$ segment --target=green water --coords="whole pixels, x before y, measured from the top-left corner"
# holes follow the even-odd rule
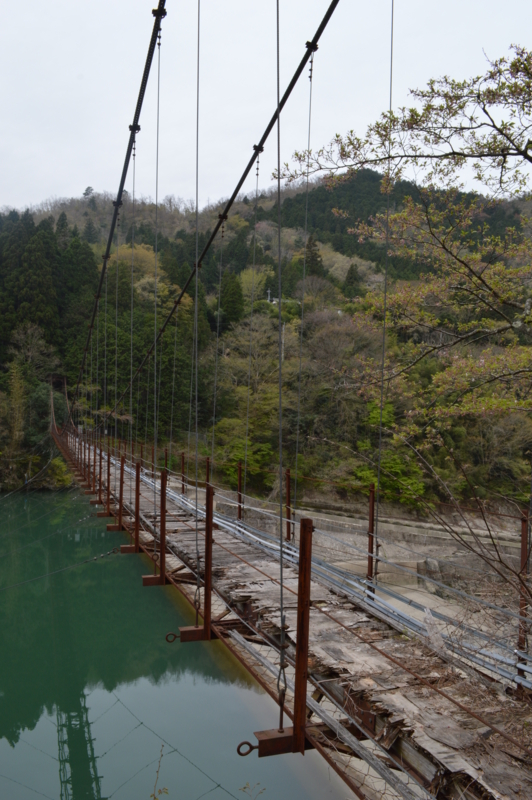
[[[165,634],[193,621],[190,613],[173,587],[141,587],[141,575],[148,570],[145,558],[133,555],[110,555],[53,575],[55,571],[104,553],[126,541],[122,534],[106,532],[105,520],[98,520],[86,497],[76,491],[55,494],[37,493],[0,499],[0,797],[19,800],[41,797],[79,800],[101,798],[148,800],[153,791],[158,761],[163,746],[158,788],[166,787],[170,798],[185,800],[243,798],[251,796],[239,790],[247,783],[264,790],[261,800],[341,799],[352,795],[316,752],[258,760],[256,753],[241,759],[236,753],[236,745],[260,729],[276,727],[278,714],[276,705],[218,643],[166,644]]]

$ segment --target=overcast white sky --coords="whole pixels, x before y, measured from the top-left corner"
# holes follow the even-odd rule
[[[96,190],[116,192],[153,21],[154,0],[25,0],[20,4],[2,0],[0,36],[0,206],[24,207],[52,197],[79,196],[89,184]],[[275,0],[201,0],[200,205],[229,195],[275,108]],[[532,47],[532,3],[527,0],[445,0],[395,0],[394,105],[406,103],[408,89],[444,73],[460,78],[485,71],[485,53],[494,58],[505,54],[512,43]],[[387,107],[391,0],[341,0],[320,44],[315,63],[312,141],[314,148],[329,141],[336,132],[360,131]],[[188,199],[194,198],[196,43],[197,0],[168,0],[161,52],[160,199],[169,193]],[[285,87],[325,11],[329,0],[281,0],[281,91]],[[141,118],[137,164],[137,193],[155,196],[155,105],[156,73],[153,69]],[[305,147],[308,109],[308,79],[303,76],[282,118],[282,159],[288,161],[294,149]],[[274,135],[263,155],[260,185],[268,187],[276,159]],[[253,191],[252,177],[244,189]]]

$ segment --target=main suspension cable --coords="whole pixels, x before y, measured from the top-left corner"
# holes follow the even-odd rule
[[[114,209],[105,252],[103,256],[103,264],[88,331],[86,343],[84,348],[77,383],[72,404],[73,408],[78,396],[83,370],[87,355],[88,347],[92,333],[96,311],[96,302],[101,296],[103,285],[107,271],[107,264],[110,258],[115,229],[118,219],[118,214],[122,201],[123,192],[136,133],[140,131],[139,121],[152,62],[157,38],[162,22],[166,15],[165,4],[167,0],[159,0],[157,7],[151,11],[155,18],[138,96],[132,123],[129,127],[130,135],[116,199],[113,203]]]
[[[196,261],[193,268],[160,329],[156,339],[160,339],[187,291],[190,284],[201,267],[202,262],[210,248],[235,201],[257,158],[275,125],[278,117],[286,104],[296,84],[319,41],[340,0],[332,0],[312,40],[306,43],[306,51],[261,138],[258,145],[253,146],[254,151],[244,171],[226,205]],[[134,377],[142,371],[153,350],[153,343],[148,349],[138,366]]]

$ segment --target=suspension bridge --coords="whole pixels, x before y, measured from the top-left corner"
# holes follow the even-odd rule
[[[144,587],[171,585],[187,600],[195,615],[195,624],[167,633],[168,646],[193,647],[195,642],[219,640],[245,667],[279,706],[279,726],[250,734],[249,741],[234,744],[241,756],[267,757],[316,749],[359,798],[465,798],[532,797],[532,750],[530,692],[532,688],[532,660],[527,647],[527,599],[522,592],[518,608],[474,597],[425,573],[423,585],[455,594],[458,603],[475,602],[475,620],[455,614],[450,606],[429,611],[430,604],[378,579],[389,567],[406,578],[419,578],[410,561],[387,559],[378,548],[387,539],[378,529],[379,485],[367,494],[367,516],[345,532],[305,516],[291,497],[294,476],[283,465],[281,302],[279,306],[279,426],[278,509],[246,494],[246,465],[239,465],[237,493],[216,484],[211,458],[202,464],[198,449],[198,277],[203,259],[223,230],[239,192],[273,131],[277,132],[278,173],[280,182],[280,120],[282,111],[302,74],[312,65],[315,52],[339,1],[331,2],[316,33],[305,45],[300,64],[282,96],[277,74],[277,106],[201,253],[197,234],[195,264],[166,317],[157,318],[157,227],[155,251],[155,324],[152,344],[145,353],[133,353],[133,315],[128,383],[115,388],[112,406],[94,390],[93,361],[104,364],[104,386],[109,384],[107,354],[99,354],[100,338],[94,340],[127,176],[135,149],[144,97],[155,53],[160,60],[161,30],[166,15],[165,0],[160,0],[157,8],[113,213],[100,279],[76,385],[69,400],[69,421],[58,428],[52,408],[51,432],[57,446],[101,516],[109,519],[109,530],[124,531],[123,555],[144,554],[151,569],[143,578]],[[160,441],[169,437],[157,427],[161,392],[174,390],[157,382],[158,346],[187,292],[195,301],[195,331],[190,413],[196,446],[190,471],[181,455],[181,470],[176,470],[173,455]],[[140,442],[135,429],[134,382],[142,379],[148,364],[153,370],[154,442]],[[528,522],[523,516],[518,536],[509,536],[506,545],[524,572],[528,557]],[[479,533],[470,527],[465,534],[492,548],[490,529]],[[279,294],[282,298],[282,272],[279,264]]]

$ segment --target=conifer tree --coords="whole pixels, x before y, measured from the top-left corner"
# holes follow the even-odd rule
[[[353,263],[351,263],[345,278],[343,286],[343,293],[348,299],[352,299],[357,296],[360,296],[361,292],[361,281],[357,266]]]
[[[57,244],[60,250],[65,250],[68,246],[70,239],[70,234],[68,226],[68,220],[65,212],[62,212],[59,216],[56,226],[56,230]]]
[[[316,241],[313,235],[310,235],[307,241],[305,256],[306,256],[306,275],[314,275],[320,277],[324,277],[326,274],[326,270]]]
[[[244,311],[244,301],[241,283],[238,277],[233,273],[229,272],[225,272],[222,277],[221,294],[221,300],[220,305],[223,316],[222,321],[223,327],[227,327],[229,324],[237,322],[241,319]]]
[[[47,341],[53,342],[58,326],[58,314],[56,294],[53,282],[52,267],[46,253],[46,231],[39,231],[30,241],[25,250],[22,258],[21,269],[17,282],[16,300],[16,308],[17,323],[32,322],[42,327]]]
[[[94,223],[92,219],[88,218],[85,224],[82,236],[83,240],[90,244],[94,244],[98,242],[98,232]]]

